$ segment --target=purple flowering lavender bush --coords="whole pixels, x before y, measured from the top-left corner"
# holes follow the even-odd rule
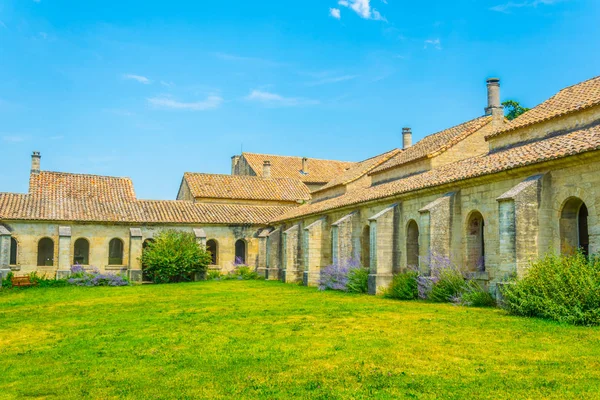
[[[362,267],[358,261],[354,259],[346,259],[325,267],[321,269],[319,284],[319,290],[333,290],[350,292],[355,293],[366,293],[368,290],[368,280],[369,270]]]
[[[120,274],[102,273],[95,267],[91,267],[87,269],[78,264],[71,267],[70,271],[70,275],[67,281],[69,285],[90,287],[95,286],[126,286],[130,285],[129,280],[124,276]]]

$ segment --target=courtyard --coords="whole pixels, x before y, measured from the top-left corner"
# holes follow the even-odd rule
[[[402,302],[379,297],[330,292],[276,282],[252,281],[212,281],[171,285],[150,285],[116,288],[38,288],[0,291],[0,397],[9,399],[26,398],[65,399],[90,398],[314,398],[332,399],[389,398],[443,399],[594,398],[600,393],[600,328],[574,327],[544,320],[513,317],[498,309],[479,309],[416,301]]]

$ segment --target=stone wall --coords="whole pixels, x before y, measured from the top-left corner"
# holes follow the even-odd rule
[[[89,265],[95,266],[102,271],[111,271],[116,272],[141,269],[140,259],[143,240],[154,238],[162,229],[175,229],[194,233],[194,228],[201,228],[206,237],[198,243],[204,243],[212,238],[218,242],[219,266],[225,271],[233,269],[236,239],[244,239],[247,243],[247,261],[250,266],[256,267],[258,262],[258,226],[235,226],[213,225],[191,226],[150,226],[140,225],[67,223],[8,221],[2,221],[11,228],[11,236],[18,241],[17,264],[10,267],[18,274],[24,274],[35,271],[52,274],[69,268],[73,263],[74,245],[77,239],[84,238],[90,243]],[[45,237],[54,241],[54,266],[37,266],[38,242]],[[109,242],[116,237],[123,242],[123,265],[108,265]],[[5,257],[6,250],[2,248],[0,260]]]

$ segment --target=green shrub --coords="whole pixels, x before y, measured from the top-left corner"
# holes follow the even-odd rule
[[[12,279],[14,275],[12,272],[9,272],[3,280],[2,278],[2,288],[3,288],[7,289],[12,288]]]
[[[460,304],[462,305],[474,307],[492,307],[496,306],[496,301],[492,295],[484,288],[475,281],[471,280],[466,280],[463,291],[460,295]]]
[[[218,270],[214,270],[208,270],[207,273],[207,280],[217,280],[221,278],[222,277],[222,273]]]
[[[511,314],[523,316],[545,318],[577,325],[600,325],[600,261],[599,257],[593,257],[588,260],[583,254],[578,253],[571,256],[548,256],[531,264],[525,277],[514,281],[503,289],[503,305]]]
[[[355,293],[368,293],[368,279],[370,271],[368,268],[363,268],[359,268],[351,269],[348,274],[348,281],[346,287],[348,292]]]
[[[231,271],[227,274],[219,276],[221,280],[260,280],[265,279],[262,277],[248,266],[244,265],[238,265]]]
[[[196,273],[202,273],[206,271],[207,267],[212,261],[210,253],[197,244],[195,236],[191,233],[172,230],[165,230],[160,233],[153,242],[149,242],[148,245],[144,250],[141,258],[142,264],[146,266],[144,272],[150,279],[156,283],[169,283],[176,282],[191,281]]]
[[[29,275],[30,282],[34,285],[33,286],[45,288],[52,287],[64,287],[69,285],[67,279],[60,279],[50,278],[45,275],[41,275],[36,272],[31,272]]]
[[[419,297],[418,286],[418,273],[413,271],[402,273],[395,275],[388,289],[384,293],[385,298],[391,298],[401,300],[414,300]]]
[[[440,270],[438,275],[434,281],[428,299],[435,302],[445,302],[456,301],[456,298],[459,298],[461,294],[465,289],[465,280],[461,272],[455,268],[451,267],[447,268],[444,268]]]

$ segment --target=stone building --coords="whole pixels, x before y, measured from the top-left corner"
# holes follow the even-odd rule
[[[484,115],[426,137],[413,144],[411,129],[403,128],[402,147],[357,163],[246,153],[233,157],[231,175],[185,173],[175,201],[155,201],[137,200],[130,179],[40,171],[40,154],[33,154],[29,193],[25,194],[0,193],[0,267],[25,273],[36,269],[51,273],[63,271],[75,262],[97,266],[107,270],[126,270],[134,277],[141,275],[140,257],[144,242],[166,227],[195,232],[199,243],[213,252],[213,263],[225,269],[232,269],[236,255],[267,278],[316,285],[323,266],[355,260],[370,269],[369,289],[374,295],[389,283],[394,274],[411,267],[427,272],[441,263],[456,265],[494,291],[496,284],[512,274],[523,274],[529,262],[549,252],[571,252],[579,248],[588,253],[600,252],[599,200],[600,174],[600,76],[563,90],[513,121],[506,121],[500,101],[500,81],[488,79],[488,101]]]

